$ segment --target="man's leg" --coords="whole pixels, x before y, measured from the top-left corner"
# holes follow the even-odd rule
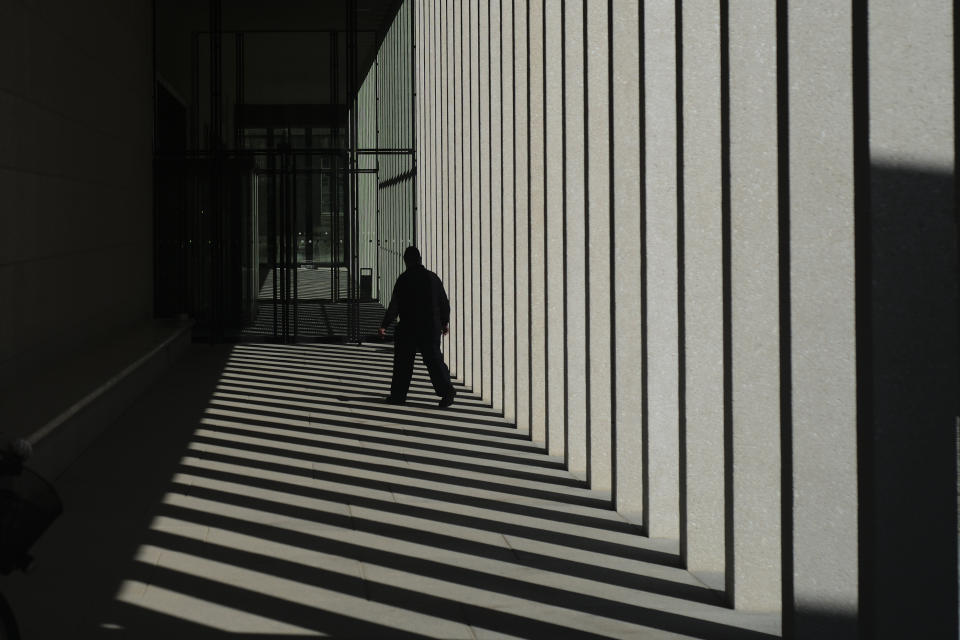
[[[443,399],[450,397],[452,403],[452,396],[456,394],[450,379],[449,370],[444,362],[439,339],[434,341],[422,342],[420,348],[422,357],[429,374],[435,393]]]
[[[412,376],[416,351],[416,343],[398,337],[394,344],[394,354],[392,384],[390,396],[392,400],[400,402],[405,401],[408,391]]]

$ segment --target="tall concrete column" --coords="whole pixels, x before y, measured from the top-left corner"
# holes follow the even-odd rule
[[[448,284],[448,295],[452,303],[450,345],[449,355],[455,372],[460,373],[462,366],[462,354],[460,346],[461,327],[458,321],[459,307],[457,300],[459,296],[461,267],[460,262],[460,252],[461,216],[459,167],[460,163],[459,118],[458,110],[460,105],[459,84],[460,77],[458,55],[458,13],[459,3],[448,1],[447,33],[448,41],[447,56],[448,60],[449,128],[449,139],[448,162],[446,169],[450,174],[450,206],[446,214],[450,220],[449,249],[450,250]]]
[[[446,282],[446,244],[445,240],[447,221],[445,217],[447,198],[446,141],[447,132],[446,109],[446,102],[448,98],[446,92],[446,63],[444,58],[445,32],[444,0],[436,0],[436,35],[434,40],[436,75],[435,80],[436,112],[435,171],[437,171],[434,221],[435,233],[434,241],[436,257],[435,265],[436,272],[443,282]],[[441,344],[443,349],[445,342],[443,338]]]
[[[414,143],[416,151],[417,178],[415,187],[416,201],[416,233],[414,238],[415,244],[419,247],[424,246],[424,238],[422,220],[422,212],[426,198],[425,178],[426,172],[426,166],[425,161],[426,155],[424,130],[426,121],[426,83],[425,54],[427,26],[425,13],[427,5],[426,0],[417,0],[414,5],[416,31],[414,35],[416,49],[414,53],[416,68],[415,88],[416,98],[416,111],[415,116],[416,122]],[[395,216],[390,213],[391,222],[395,221]],[[390,78],[384,78],[388,83]],[[392,211],[393,207],[387,207]]]
[[[727,59],[728,68],[729,264],[730,372],[725,461],[730,484],[727,504],[727,592],[736,609],[777,610],[781,607],[780,500],[780,408],[778,203],[777,144],[776,5],[733,0],[728,5]]]
[[[480,329],[481,351],[481,398],[488,403],[492,403],[492,373],[493,352],[492,329],[492,280],[493,274],[492,229],[490,162],[491,123],[490,116],[491,111],[490,92],[491,81],[490,70],[490,0],[483,0],[478,7],[478,21],[479,119],[478,123],[479,141],[479,187],[476,195],[480,213],[478,238],[480,249],[480,304],[481,322]]]
[[[532,222],[529,209],[530,187],[528,176],[530,165],[529,125],[527,118],[530,88],[528,81],[528,67],[533,61],[529,59],[528,36],[528,0],[512,0],[514,23],[513,37],[514,47],[513,63],[514,77],[514,181],[516,232],[516,340],[517,412],[516,417],[518,429],[529,433],[531,426],[531,379],[530,375],[532,326],[533,318],[529,301],[532,251],[530,244]]]
[[[433,204],[432,182],[433,178],[432,157],[433,93],[432,78],[433,72],[431,43],[432,37],[432,16],[433,0],[425,0],[422,9],[422,14],[424,18],[424,30],[422,46],[423,61],[423,98],[421,102],[423,119],[423,125],[421,129],[422,149],[422,199],[418,200],[419,208],[417,225],[422,237],[422,244],[417,245],[423,247],[425,256],[429,256],[430,239],[432,234],[430,219]],[[405,248],[397,246],[398,253],[402,253]]]
[[[644,139],[646,160],[645,193],[646,211],[645,222],[646,250],[647,394],[648,402],[647,433],[646,506],[644,517],[648,536],[679,539],[679,494],[678,299],[677,236],[677,122],[675,2],[664,0],[647,0],[644,4],[644,57],[643,70],[645,117]]]
[[[851,6],[821,1],[788,3],[786,52],[789,89],[787,106],[789,118],[789,203],[790,417],[791,486],[786,497],[792,505],[792,527],[784,530],[793,550],[786,560],[784,629],[796,637],[855,637],[858,608],[856,353],[854,211],[852,32]]]
[[[546,304],[547,445],[550,455],[565,455],[566,418],[565,351],[564,283],[565,273],[564,236],[564,150],[563,139],[564,125],[563,102],[563,33],[562,28],[563,0],[544,0],[544,39],[545,61],[544,69],[545,119],[545,204]]]
[[[443,213],[446,201],[446,180],[447,174],[444,163],[445,147],[444,143],[446,122],[444,112],[445,90],[445,69],[443,57],[444,36],[443,29],[443,0],[434,0],[434,36],[432,44],[434,56],[434,99],[435,103],[434,152],[434,209],[432,217],[434,254],[433,267],[441,279],[445,276],[444,267],[445,244],[443,240],[445,225]]]
[[[430,84],[431,120],[429,133],[431,156],[429,234],[427,241],[428,253],[424,254],[424,261],[427,267],[441,275],[442,260],[440,255],[439,234],[439,211],[442,200],[442,175],[437,169],[441,166],[442,156],[442,80],[442,70],[439,44],[441,27],[439,10],[440,4],[439,0],[430,0],[431,28],[428,45],[432,66]]]
[[[457,70],[456,97],[458,154],[457,159],[457,200],[459,224],[458,242],[459,248],[457,327],[461,366],[458,377],[469,388],[472,384],[472,351],[469,336],[472,325],[470,288],[471,282],[470,268],[472,260],[469,250],[469,231],[471,224],[469,202],[470,157],[469,148],[470,119],[469,114],[469,40],[466,30],[467,4],[457,2],[456,6],[456,44]]]
[[[450,91],[449,28],[449,1],[440,0],[440,40],[441,46],[438,57],[441,61],[441,134],[442,152],[440,168],[442,191],[442,196],[439,214],[440,226],[441,264],[442,274],[441,278],[448,295],[451,288],[451,270],[450,263],[453,246],[451,240],[452,218],[452,199],[451,192],[453,180],[450,137],[452,128],[450,120],[450,113],[452,98]],[[451,337],[449,333],[443,337],[443,353],[448,364],[455,365],[451,348]]]
[[[614,448],[614,478],[615,508],[637,522],[642,517],[643,497],[643,442],[642,423],[643,391],[641,371],[642,351],[641,319],[643,307],[640,291],[641,269],[641,174],[640,170],[641,122],[640,60],[639,56],[640,18],[638,3],[630,0],[611,0],[612,43],[611,47],[613,119],[612,156],[614,251],[614,373],[613,377],[615,400],[613,444]]]
[[[420,163],[421,171],[418,182],[424,197],[418,199],[418,206],[417,227],[420,237],[417,247],[423,247],[423,255],[428,255],[430,233],[429,218],[432,202],[431,140],[433,103],[432,98],[432,85],[431,80],[432,66],[429,62],[431,53],[432,0],[424,0],[422,7],[423,22],[424,30],[422,38],[422,67],[423,71],[422,98],[419,103],[421,107],[423,125],[420,129],[422,142]],[[404,247],[398,247],[398,252],[402,252]]]
[[[861,527],[860,531],[862,636],[872,638],[957,637],[957,434],[960,399],[958,373],[958,231],[955,165],[957,145],[955,92],[956,2],[930,0],[917,6],[889,0],[873,0],[867,12],[854,4],[855,78],[870,82],[856,91],[856,200],[858,369]]]
[[[435,66],[433,62],[435,58],[434,38],[436,34],[435,27],[435,8],[436,0],[426,0],[424,9],[425,27],[424,48],[425,92],[424,97],[425,109],[423,182],[425,189],[424,198],[421,202],[421,217],[423,232],[422,256],[427,266],[432,265],[434,256],[433,246],[434,242],[434,222],[436,187],[435,154],[436,126]],[[399,252],[404,252],[404,247],[398,247]]]
[[[515,247],[516,227],[516,208],[514,192],[514,116],[513,111],[515,86],[513,69],[514,33],[513,0],[502,0],[500,16],[501,49],[500,64],[501,79],[502,137],[501,166],[503,241],[503,308],[501,330],[503,334],[504,372],[504,388],[503,409],[505,419],[515,422],[517,417],[516,404],[517,367],[516,344],[516,334],[526,329],[526,324],[518,324],[516,316],[516,251]]]
[[[483,389],[482,372],[482,361],[484,356],[481,340],[481,281],[480,277],[482,265],[480,239],[481,232],[480,223],[480,120],[479,116],[480,96],[479,67],[479,18],[480,4],[479,0],[470,0],[468,22],[470,69],[470,175],[469,194],[471,216],[470,241],[472,266],[471,281],[471,309],[472,383],[472,390],[479,395]]]
[[[588,462],[587,423],[587,305],[586,292],[588,269],[586,260],[585,193],[585,153],[586,149],[584,99],[584,8],[582,2],[572,1],[563,3],[564,128],[564,172],[565,194],[564,226],[565,270],[564,286],[565,342],[564,364],[567,407],[567,446],[568,470],[586,480]]]
[[[455,205],[457,221],[456,247],[457,255],[457,267],[455,276],[457,283],[456,305],[452,311],[456,320],[455,325],[451,330],[454,334],[459,364],[457,378],[466,385],[471,365],[468,337],[469,327],[469,299],[467,295],[469,283],[468,267],[470,260],[466,250],[469,246],[467,232],[469,212],[466,202],[466,187],[469,175],[466,170],[469,151],[467,133],[467,125],[468,109],[465,90],[468,85],[468,79],[464,53],[467,40],[464,21],[465,5],[457,1],[454,5],[453,21],[454,37],[455,158],[456,186]]]
[[[491,271],[490,288],[492,370],[491,375],[491,400],[494,410],[503,411],[504,368],[503,315],[503,284],[504,274],[503,251],[503,232],[504,210],[502,204],[502,136],[501,113],[502,106],[501,87],[501,35],[502,29],[500,0],[488,0],[489,22],[489,48],[490,107],[488,132],[490,151],[489,189],[490,209],[490,267]]]
[[[544,139],[545,133],[544,78],[545,55],[543,21],[543,2],[539,0],[528,0],[528,13],[527,20],[529,36],[529,119],[529,206],[530,286],[531,430],[533,441],[545,443],[546,437],[546,328],[545,291],[546,285],[544,241],[546,230],[544,181],[545,171],[545,156]]]
[[[423,249],[423,258],[429,268],[436,269],[436,217],[438,189],[437,155],[438,125],[438,91],[436,56],[436,45],[437,29],[436,20],[437,0],[428,0],[426,9],[427,15],[427,27],[425,53],[427,57],[427,98],[428,104],[426,131],[427,165],[425,169],[427,188],[426,200],[424,209],[425,217],[425,241]]]
[[[712,588],[724,589],[724,491],[723,422],[724,418],[722,197],[721,186],[720,33],[719,5],[714,3],[684,3],[682,11],[682,82],[684,262],[684,367],[685,371],[684,442],[685,527],[681,532],[681,553],[686,567]]]
[[[613,379],[611,375],[612,355],[611,312],[612,260],[610,188],[610,150],[611,140],[609,68],[610,44],[607,3],[589,4],[585,16],[587,27],[586,45],[587,141],[587,181],[586,218],[589,245],[587,253],[589,292],[587,311],[589,319],[589,345],[590,409],[588,418],[590,426],[590,485],[594,490],[608,491],[612,488],[611,440]]]

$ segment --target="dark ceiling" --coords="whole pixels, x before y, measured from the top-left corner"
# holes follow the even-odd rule
[[[221,24],[224,32],[270,32],[280,34],[284,32],[345,31],[347,26],[347,11],[351,0],[221,0],[222,14]],[[191,34],[208,32],[210,27],[209,2],[205,0],[156,0],[157,56],[158,75],[182,97],[190,94],[190,60]],[[358,41],[358,81],[364,77],[373,64],[378,48],[404,0],[353,0],[357,13],[357,30],[364,32]],[[296,68],[274,70],[273,74],[278,82],[283,74],[297,74]],[[294,46],[295,37],[291,34],[290,47]]]

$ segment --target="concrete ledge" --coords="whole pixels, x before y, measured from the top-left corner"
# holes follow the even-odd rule
[[[190,341],[192,324],[163,321],[153,321],[118,333],[107,341],[92,345],[81,352],[49,367],[31,379],[23,380],[0,392],[0,430],[5,438],[23,437],[30,441],[35,451],[28,465],[48,479],[54,480],[181,354]]]

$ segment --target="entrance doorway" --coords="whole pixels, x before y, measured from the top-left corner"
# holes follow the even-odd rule
[[[192,318],[197,341],[364,341],[375,336],[395,280],[403,270],[402,252],[416,237],[415,85],[413,5],[346,0],[288,9],[284,4],[241,5],[214,0],[197,4],[157,3],[155,20],[157,105],[155,177],[157,316]],[[175,98],[177,119],[167,117],[165,86]]]
[[[352,235],[376,221],[353,221],[348,184],[350,171],[346,152],[329,144],[337,138],[328,128],[284,127],[251,130],[244,134],[245,146],[251,152],[254,167],[250,179],[250,219],[256,246],[249,254],[252,286],[243,334],[245,338],[270,337],[282,342],[340,339],[360,333],[352,323],[357,318],[351,307],[375,301],[371,281],[355,271],[351,254],[355,249]]]

